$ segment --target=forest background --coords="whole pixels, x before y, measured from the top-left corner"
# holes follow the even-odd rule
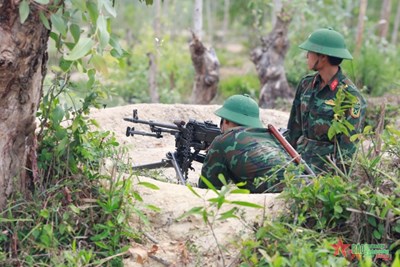
[[[44,0],[23,1],[11,6],[9,10],[17,6],[19,13],[18,23],[36,20],[51,30],[48,46],[49,58],[36,118],[39,124],[35,141],[27,144],[37,150],[37,158],[28,156],[28,163],[37,160],[37,168],[27,169],[29,179],[17,179],[13,176],[3,184],[17,184],[11,194],[7,191],[7,204],[1,213],[0,260],[4,266],[121,266],[129,255],[137,263],[146,263],[150,258],[163,265],[173,264],[156,257],[161,254],[156,245],[146,251],[131,244],[145,244],[147,237],[138,223],[133,227],[129,218],[137,218],[144,226],[149,224],[148,211],[164,212],[154,205],[146,205],[146,213],[139,206],[146,204],[135,183],[121,174],[125,170],[129,178],[139,175],[129,171],[130,165],[121,158],[127,148],[120,146],[112,132],[96,130],[99,125],[88,116],[93,108],[115,107],[135,103],[190,104],[196,73],[191,60],[189,46],[194,28],[195,4],[203,3],[203,27],[197,32],[206,46],[214,48],[220,64],[220,75],[216,97],[208,104],[220,104],[231,94],[246,93],[258,99],[261,85],[250,54],[273,29],[277,13],[284,4],[290,17],[287,34],[290,45],[284,61],[286,79],[293,90],[299,80],[306,74],[305,53],[296,47],[316,28],[331,27],[343,34],[355,60],[343,62],[343,68],[370,102],[366,130],[356,137],[365,143],[349,173],[338,172],[316,178],[312,186],[304,187],[289,173],[285,179],[286,188],[282,196],[290,213],[250,226],[250,236],[234,245],[238,252],[232,259],[227,254],[227,249],[217,242],[214,266],[238,265],[243,266],[292,266],[296,264],[311,266],[386,265],[398,266],[399,262],[400,207],[399,196],[400,133],[398,129],[399,91],[398,37],[400,16],[400,1],[327,1],[271,1],[265,0],[231,1],[158,1],[65,1],[59,6],[41,9],[50,2]],[[253,203],[227,200],[230,195],[243,192],[227,185],[226,190],[211,190],[217,197],[204,200],[204,206],[194,207],[186,215],[188,222],[198,215],[214,235],[215,222],[241,218],[239,207],[266,208]],[[342,239],[349,244],[383,244],[387,257],[370,257],[363,250],[355,254],[343,247],[342,257],[333,254],[331,246]],[[202,265],[205,259],[188,239],[179,249],[180,255],[174,259],[177,265]],[[105,159],[113,159],[112,170],[107,174],[101,172]],[[161,186],[146,180],[139,185],[156,190]],[[290,106],[290,99],[275,107],[287,111]],[[229,204],[237,205],[222,212],[221,208]],[[1,164],[9,153],[3,153]],[[200,194],[188,186],[195,196]],[[4,132],[13,128],[8,124]]]
[[[146,5],[142,2],[116,1],[117,16],[109,25],[121,41],[122,46],[127,53],[122,60],[116,61],[110,58],[98,63],[97,67],[104,74],[103,91],[110,93],[110,98],[104,103],[111,107],[128,103],[151,102],[149,78],[149,54],[155,54],[157,61],[156,85],[159,95],[159,103],[189,103],[195,72],[190,58],[189,45],[193,25],[194,1],[167,1],[154,1],[154,5]],[[343,62],[343,69],[362,91],[369,96],[381,96],[386,93],[395,94],[399,88],[399,69],[396,59],[398,52],[399,6],[397,1],[289,1],[288,8],[291,19],[288,29],[289,48],[284,63],[288,83],[294,91],[299,80],[309,72],[305,63],[305,52],[297,47],[314,29],[331,27],[343,34],[349,49],[354,54],[354,60]],[[220,103],[230,95],[236,93],[247,93],[258,99],[261,87],[254,64],[250,60],[250,53],[261,44],[260,38],[265,37],[272,31],[277,11],[283,2],[262,0],[246,1],[209,1],[205,0],[203,4],[203,17],[202,40],[206,47],[215,49],[220,65],[220,80],[217,96],[212,103]],[[365,9],[364,14],[359,15],[361,9]],[[280,105],[281,110],[289,107]]]

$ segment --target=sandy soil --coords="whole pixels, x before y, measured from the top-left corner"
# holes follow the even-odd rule
[[[244,238],[252,233],[253,226],[260,223],[266,218],[271,218],[284,209],[282,202],[278,198],[279,194],[240,194],[230,195],[226,198],[232,201],[237,200],[255,203],[265,208],[261,209],[239,206],[239,219],[232,219],[217,221],[210,225],[205,224],[201,216],[193,215],[177,220],[180,216],[194,207],[205,207],[210,211],[217,212],[207,200],[216,196],[214,192],[195,187],[200,173],[201,163],[194,163],[195,170],[189,173],[189,182],[194,188],[196,195],[185,186],[177,184],[177,179],[173,168],[162,169],[128,177],[134,180],[134,188],[144,200],[136,205],[147,217],[150,223],[146,225],[138,218],[132,218],[130,222],[134,228],[140,229],[145,233],[142,244],[132,244],[130,251],[130,257],[125,260],[125,266],[238,266],[237,259],[239,251],[237,244]],[[144,136],[127,137],[125,134],[127,126],[133,127],[137,130],[150,132],[149,127],[145,125],[133,124],[122,119],[132,117],[132,110],[137,108],[139,119],[171,124],[175,120],[187,121],[193,119],[200,121],[210,120],[217,124],[220,120],[212,113],[220,106],[216,105],[193,105],[177,104],[173,105],[159,104],[137,104],[91,111],[91,117],[99,122],[101,129],[114,132],[116,137],[120,144],[129,148],[127,157],[133,165],[137,165],[160,161],[168,151],[174,151],[174,137],[168,134],[160,139]],[[261,111],[261,117],[264,124],[274,124],[277,128],[285,127],[288,119],[288,114],[284,112],[266,109]],[[157,186],[158,190],[151,189],[138,183],[147,182]],[[234,204],[224,204],[219,213],[226,211],[232,208]],[[113,163],[110,159],[105,167],[105,171],[110,170]],[[158,207],[159,211],[148,209],[148,204]]]

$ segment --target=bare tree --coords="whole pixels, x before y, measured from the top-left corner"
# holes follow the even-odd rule
[[[273,0],[273,5],[272,14],[271,18],[272,16],[272,25],[273,27],[276,23],[277,19],[277,13],[278,15],[282,8],[282,0]]]
[[[159,98],[157,82],[158,69],[157,58],[157,54],[148,51],[147,55],[149,59],[149,72],[148,76],[149,86],[150,101],[153,103],[159,103]],[[157,50],[157,47],[162,41],[160,30],[161,26],[161,0],[155,0],[154,4],[155,12],[155,16],[153,22],[153,27],[155,38],[155,46]]]
[[[206,9],[207,27],[207,35],[211,44],[213,43],[214,27],[213,25],[212,10],[211,6],[212,0],[206,0]]]
[[[261,46],[254,49],[251,53],[250,57],[256,68],[261,85],[261,89],[259,99],[259,106],[262,108],[272,108],[276,107],[276,102],[280,100],[291,99],[294,94],[287,81],[284,66],[284,59],[289,47],[288,32],[288,26],[292,18],[282,9],[280,13],[277,16],[277,20],[273,29],[267,36],[261,38]]]
[[[6,205],[7,199],[14,191],[25,195],[29,192],[27,188],[35,183],[37,167],[35,146],[36,140],[34,132],[36,127],[35,116],[42,94],[42,86],[46,71],[46,65],[48,60],[47,45],[50,31],[40,22],[39,11],[35,6],[31,6],[30,14],[23,24],[20,20],[19,7],[12,1],[0,1],[0,8],[0,97],[0,104],[1,108],[0,119],[0,209]]]
[[[228,30],[229,16],[230,4],[230,0],[224,0],[224,12],[222,32],[223,40],[225,40]]]
[[[207,49],[199,39],[193,32],[192,35],[192,40],[190,44],[190,48],[191,58],[196,72],[195,77],[195,82],[193,88],[191,99],[191,102],[197,104],[206,104],[210,103],[215,96],[217,92],[218,85],[219,79],[219,68],[220,64],[216,54],[213,48]]]
[[[202,0],[195,0],[194,14],[193,18],[194,26],[194,30],[192,33],[192,39],[189,45],[192,60],[196,74],[191,97],[191,102],[195,104],[208,104],[215,96],[217,91],[219,79],[219,61],[213,48],[207,49],[201,41],[202,29]]]
[[[361,0],[360,3],[358,20],[357,29],[356,44],[355,49],[355,53],[353,54],[357,55],[360,53],[362,45],[363,36],[364,28],[364,24],[367,7],[368,1],[366,0]]]
[[[382,38],[386,38],[387,36],[388,31],[389,27],[389,22],[391,7],[391,0],[383,0],[381,9],[379,25],[379,36]]]
[[[149,72],[148,77],[149,87],[150,101],[153,103],[158,103],[159,101],[159,96],[157,88],[157,69],[156,58],[153,53],[149,52],[147,55],[149,59]]]
[[[400,20],[400,0],[398,3],[396,15],[394,25],[391,39],[391,43],[395,45],[397,44],[397,40],[399,28]]]
[[[203,1],[201,0],[195,0],[194,12],[193,16],[193,20],[194,30],[193,28],[194,33],[200,40],[202,39],[203,23],[203,19],[202,15],[203,9]]]

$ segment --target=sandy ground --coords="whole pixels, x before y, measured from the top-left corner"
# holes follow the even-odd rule
[[[177,184],[176,174],[173,168],[168,168],[132,176],[129,178],[134,180],[134,188],[144,200],[136,206],[147,216],[150,223],[146,225],[138,218],[132,218],[130,222],[134,228],[140,229],[145,233],[142,244],[132,244],[130,251],[130,257],[124,261],[125,266],[238,266],[237,259],[239,252],[238,246],[243,238],[253,233],[252,229],[255,224],[259,224],[266,218],[271,218],[283,210],[283,203],[277,198],[278,194],[238,194],[230,195],[226,198],[231,201],[244,201],[258,204],[264,208],[255,208],[239,206],[238,215],[239,219],[234,218],[215,222],[207,225],[199,215],[193,215],[177,220],[181,215],[195,207],[206,207],[209,212],[221,213],[236,206],[232,204],[224,204],[220,211],[210,206],[208,199],[216,196],[214,192],[196,187],[201,168],[201,163],[193,163],[195,170],[190,172],[188,181],[194,188],[197,195],[185,186]],[[125,133],[128,126],[133,127],[137,130],[150,132],[149,127],[145,125],[133,124],[122,119],[132,117],[132,110],[137,108],[139,119],[150,120],[162,123],[171,124],[175,120],[187,121],[193,119],[200,121],[208,120],[218,124],[220,119],[212,113],[220,106],[216,105],[154,104],[137,104],[91,111],[91,117],[97,120],[102,130],[113,131],[120,144],[127,147],[129,161],[134,165],[146,164],[160,161],[169,151],[173,152],[175,148],[174,136],[167,134],[161,139],[144,136],[127,137]],[[261,117],[264,124],[272,124],[278,128],[287,126],[288,114],[280,111],[266,109],[261,111]],[[158,187],[157,191],[137,183],[148,182]],[[158,207],[159,211],[148,209],[148,205]],[[108,165],[112,165],[112,161],[108,161]],[[106,171],[111,166],[105,166]]]

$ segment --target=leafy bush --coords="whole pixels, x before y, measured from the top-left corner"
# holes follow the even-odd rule
[[[356,164],[346,176],[342,173],[321,175],[313,179],[312,183],[308,185],[302,180],[289,173],[285,177],[286,188],[280,196],[286,200],[288,211],[282,212],[282,216],[271,222],[264,222],[254,233],[254,238],[246,241],[243,245],[242,256],[243,266],[348,266],[350,262],[357,263],[363,266],[394,264],[400,260],[400,223],[399,219],[400,211],[400,184],[398,180],[400,176],[399,166],[400,158],[400,131],[388,125],[381,136],[383,144],[381,153],[376,154],[377,142],[373,140],[368,142],[371,146],[365,148],[361,146]],[[347,258],[333,256],[334,252],[332,245],[336,243],[342,238],[346,244],[383,244],[390,252],[391,261],[387,262],[379,259],[372,259],[367,256],[346,251]],[[363,133],[354,137],[360,138],[365,145],[367,139],[376,139],[371,127],[367,127]]]
[[[97,123],[87,117],[91,107],[98,106],[98,92],[93,91],[73,107],[60,104],[59,96],[68,91],[68,82],[65,87],[53,86],[44,97],[38,112],[40,124],[38,135],[39,144],[38,151],[38,171],[33,170],[35,179],[34,189],[30,201],[18,195],[9,200],[9,205],[0,215],[2,230],[0,237],[0,265],[5,266],[17,265],[22,266],[86,266],[90,265],[113,266],[122,266],[122,256],[126,254],[131,241],[140,241],[140,232],[129,225],[128,219],[135,214],[146,222],[146,216],[135,206],[135,202],[143,200],[132,188],[131,178],[116,174],[118,169],[122,174],[126,167],[124,163],[124,149],[116,149],[119,145],[111,133],[95,130]],[[112,166],[108,173],[103,174],[105,161],[113,159]]]
[[[399,77],[400,73],[398,68],[396,67],[397,61],[396,57],[398,56],[399,50],[387,44],[380,43],[380,41],[376,40],[372,37],[364,44],[360,55],[356,57],[351,61],[344,61],[342,65],[344,69],[346,69],[355,84],[360,88],[364,88],[367,94],[374,96],[380,96],[386,93],[394,92],[400,86],[394,78],[395,77]]]
[[[260,87],[259,81],[257,77],[253,75],[244,75],[242,76],[233,76],[220,81],[219,86],[219,90],[221,95],[223,99],[225,99],[232,95],[237,94],[248,94],[257,100],[258,98]]]

